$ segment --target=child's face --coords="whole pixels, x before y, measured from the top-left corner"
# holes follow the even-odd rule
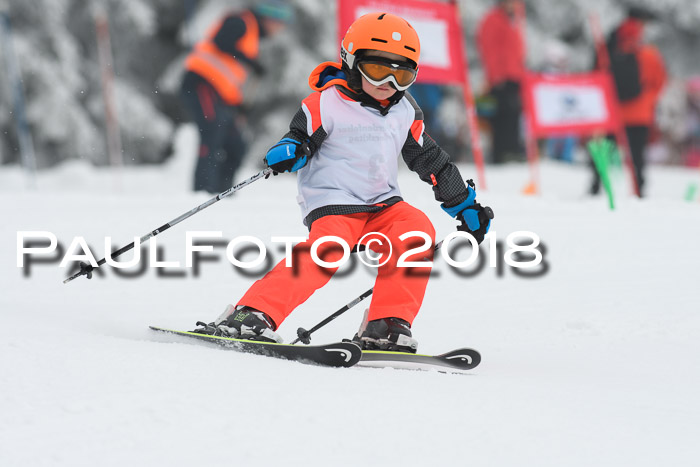
[[[397,90],[390,85],[389,83],[385,83],[379,86],[376,86],[370,83],[362,76],[362,90],[376,100],[380,101],[388,99],[395,94]]]
[[[362,90],[376,100],[380,101],[388,99],[398,91],[387,82],[379,86],[376,86],[370,83],[362,76]],[[364,57],[373,57],[371,56],[387,58],[398,61],[405,61],[405,58],[395,54],[387,52],[369,50],[365,53]]]

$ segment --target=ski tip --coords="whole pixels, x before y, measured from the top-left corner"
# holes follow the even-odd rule
[[[401,352],[383,351],[364,351],[359,366],[387,367],[403,369],[426,370],[436,370],[440,372],[453,373],[464,373],[478,366],[481,361],[481,356],[477,350],[462,348],[438,355],[413,354]]]
[[[451,351],[438,356],[437,357],[452,364],[457,367],[465,369],[473,369],[481,363],[481,354],[476,350],[468,348],[463,348]]]

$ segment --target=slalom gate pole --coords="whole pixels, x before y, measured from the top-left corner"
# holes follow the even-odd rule
[[[587,145],[596,170],[597,171],[608,198],[608,202],[610,210],[615,210],[614,197],[609,169],[610,167],[610,159],[614,149],[613,143],[603,137],[598,137],[590,141]]]
[[[484,189],[487,189],[484,165],[483,149],[481,143],[479,126],[474,97],[469,78],[469,61],[466,47],[464,43],[464,37],[467,37],[462,30],[460,9],[459,4],[456,0],[451,0],[450,4],[453,6],[460,39],[458,44],[459,56],[463,57],[462,76],[461,83],[464,103],[465,107],[467,123],[470,135],[470,144],[477,171],[477,177],[480,187]]]
[[[229,196],[237,191],[261,178],[269,176],[274,171],[270,168],[266,168],[253,176],[237,184],[189,211],[148,233],[139,239],[140,244],[203,210],[222,199]],[[97,262],[97,266],[94,266],[81,262],[79,271],[62,282],[65,284],[85,274],[91,280],[93,270],[98,267],[102,266],[106,261],[106,257]],[[121,248],[110,255],[110,258],[115,258],[134,248],[136,243],[133,242]]]
[[[118,114],[116,104],[114,62],[108,16],[103,3],[94,3],[93,12],[96,32],[99,68],[100,67],[107,145],[107,149],[110,165],[117,173],[115,187],[121,190],[122,182],[122,169],[124,165],[124,159]]]

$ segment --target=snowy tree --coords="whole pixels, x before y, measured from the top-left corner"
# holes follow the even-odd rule
[[[105,114],[95,26],[95,13],[98,6],[106,12],[111,33],[116,108],[125,163],[151,163],[163,161],[169,155],[174,129],[186,119],[179,105],[178,90],[184,57],[195,41],[202,37],[209,26],[227,10],[244,8],[250,4],[242,0],[8,0],[5,6],[14,28],[14,45],[19,59],[26,95],[27,113],[40,167],[46,167],[67,159],[80,159],[99,165],[108,163]],[[593,48],[589,18],[592,13],[599,18],[603,31],[608,32],[622,19],[629,5],[646,6],[658,14],[659,20],[648,28],[647,39],[660,46],[672,77],[685,77],[700,73],[700,63],[687,57],[694,57],[700,44],[700,3],[695,0],[557,0],[526,0],[528,63],[531,68],[541,68],[547,44],[554,40],[568,53],[571,69],[582,72],[590,66]],[[289,119],[307,92],[307,75],[321,61],[338,59],[335,3],[321,0],[291,0],[297,20],[279,36],[263,45],[261,60],[267,71],[264,76],[249,83],[245,105],[252,154],[261,154],[285,129]],[[496,0],[459,0],[470,62],[471,82],[476,93],[482,88],[483,78],[474,38],[480,20]],[[6,163],[19,161],[11,92],[6,73],[0,73],[0,127],[3,137],[0,147],[0,162]],[[441,112],[457,134],[464,121],[460,90],[450,88]]]

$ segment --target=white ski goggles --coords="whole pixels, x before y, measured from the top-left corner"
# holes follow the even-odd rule
[[[379,86],[390,81],[398,91],[404,91],[415,82],[417,75],[417,69],[407,66],[403,66],[396,63],[377,60],[360,60],[357,65],[362,76],[370,83],[375,86]]]

